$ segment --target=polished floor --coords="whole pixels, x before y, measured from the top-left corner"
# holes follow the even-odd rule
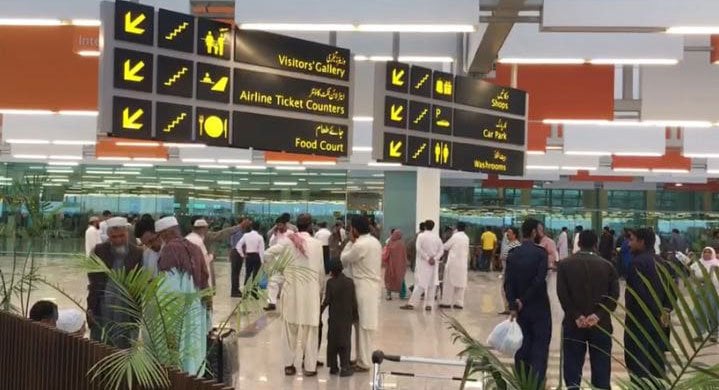
[[[247,389],[333,389],[350,390],[370,388],[370,373],[356,374],[348,379],[329,376],[327,368],[320,368],[318,377],[306,378],[300,376],[288,377],[284,375],[280,344],[281,324],[278,314],[257,312],[243,316],[238,327],[241,331],[240,346],[240,374],[236,388]],[[397,308],[404,302],[397,299],[390,301],[382,299],[380,314],[380,328],[377,333],[375,348],[389,354],[444,359],[455,359],[462,346],[453,344],[445,320],[437,310],[430,312],[417,310],[413,312],[402,311]],[[471,273],[464,310],[447,310],[446,314],[456,317],[478,340],[485,340],[495,325],[505,318],[496,314],[503,308],[499,289],[501,280],[496,273]],[[43,275],[51,282],[57,284],[76,300],[84,305],[86,293],[86,276],[72,264],[75,260],[66,257],[40,258],[38,264]],[[550,384],[557,385],[559,377],[559,357],[561,310],[554,292],[554,275],[549,276],[549,288],[552,305],[554,331],[551,345],[548,377]],[[416,389],[458,389],[458,382],[445,379],[413,378],[387,374],[385,378],[385,388]],[[215,268],[218,274],[218,293],[215,299],[214,318],[217,323],[228,316],[238,299],[229,298],[229,265],[219,261]],[[381,366],[383,372],[413,373],[448,378],[462,375],[461,368],[431,365],[408,364],[387,362]],[[32,301],[45,298],[54,298],[61,308],[72,307],[73,302],[47,286],[41,286],[33,294]],[[613,364],[615,376],[624,376],[623,370],[619,364]],[[0,267],[7,269],[10,259],[6,257],[0,257]],[[320,360],[324,360],[325,344],[320,353]],[[469,388],[481,388],[478,384],[470,384]],[[589,364],[585,363],[585,373],[589,373]],[[507,363],[512,359],[502,358]]]

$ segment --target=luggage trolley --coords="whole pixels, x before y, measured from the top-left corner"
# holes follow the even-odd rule
[[[489,375],[483,372],[479,379],[470,379],[464,380],[463,378],[469,371],[469,370],[478,363],[471,360],[455,359],[437,359],[421,357],[393,355],[389,355],[380,350],[376,350],[372,356],[373,365],[372,374],[372,390],[387,390],[384,384],[385,376],[390,375],[394,376],[456,381],[460,382],[459,386],[459,390],[464,390],[468,381],[474,384],[472,388],[484,389],[488,379]],[[445,366],[462,368],[465,375],[460,377],[454,376],[441,376],[393,371],[381,371],[381,365],[386,360],[395,362],[434,365]]]

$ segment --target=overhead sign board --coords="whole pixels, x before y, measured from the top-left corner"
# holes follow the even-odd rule
[[[255,30],[237,30],[235,36],[235,60],[239,62],[306,74],[340,80],[349,81],[351,59],[349,50],[332,46],[281,35]]]
[[[101,6],[101,38],[104,42],[101,55],[99,125],[101,132],[120,137],[279,151],[286,151],[335,157],[346,156],[351,147],[352,105],[351,56],[349,50],[337,47],[261,31],[242,31],[230,24],[125,1],[102,1]]]
[[[383,120],[373,122],[373,157],[379,161],[398,162],[407,165],[508,175],[522,175],[524,171],[524,153],[526,146],[526,131],[527,97],[526,92],[444,72],[397,62],[376,65],[375,84],[375,117]]]

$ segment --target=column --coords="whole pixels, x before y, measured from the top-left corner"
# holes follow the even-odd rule
[[[434,220],[436,225],[435,230],[439,230],[440,188],[440,170],[420,168],[416,172],[410,171],[391,171],[385,172],[385,181],[383,201],[383,211],[384,215],[383,226],[383,238],[387,237],[391,228],[400,228],[407,238],[415,233],[420,222],[429,219]]]

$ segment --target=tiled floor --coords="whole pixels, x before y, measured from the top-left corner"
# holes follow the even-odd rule
[[[321,369],[317,378],[284,377],[280,346],[281,322],[277,314],[256,313],[244,317],[239,327],[248,331],[252,336],[240,338],[240,373],[238,389],[339,389],[344,390],[369,389],[370,374],[356,374],[350,378],[339,378],[329,375],[327,369]],[[451,337],[443,318],[437,310],[429,313],[422,311],[409,312],[398,310],[403,301],[381,301],[380,328],[377,334],[375,347],[391,354],[418,356],[433,358],[454,359],[461,346],[452,344]],[[451,310],[446,313],[459,319],[468,330],[480,340],[485,340],[493,327],[505,318],[495,314],[503,308],[499,288],[501,281],[497,275],[471,272],[469,286],[467,290],[465,311]],[[86,278],[82,271],[72,267],[73,259],[59,258],[42,258],[38,260],[41,271],[50,281],[59,285],[80,302],[84,303],[86,292]],[[550,351],[549,373],[550,383],[556,383],[559,375],[559,331],[562,314],[554,292],[554,275],[550,275],[549,288],[552,305],[554,330]],[[215,300],[215,322],[226,317],[237,300],[229,298],[228,263],[220,262],[216,267],[218,274],[218,294]],[[458,389],[457,382],[389,376],[386,381],[387,388],[416,389]],[[401,364],[389,362],[382,366],[382,371],[412,372],[446,377],[461,376],[461,368]],[[53,297],[61,307],[72,307],[71,301],[48,287],[40,287],[33,295],[32,300]],[[0,266],[7,268],[10,258],[0,256]],[[615,372],[621,372],[621,365],[614,364]],[[320,356],[324,361],[324,344]],[[588,362],[584,368],[588,374]]]

